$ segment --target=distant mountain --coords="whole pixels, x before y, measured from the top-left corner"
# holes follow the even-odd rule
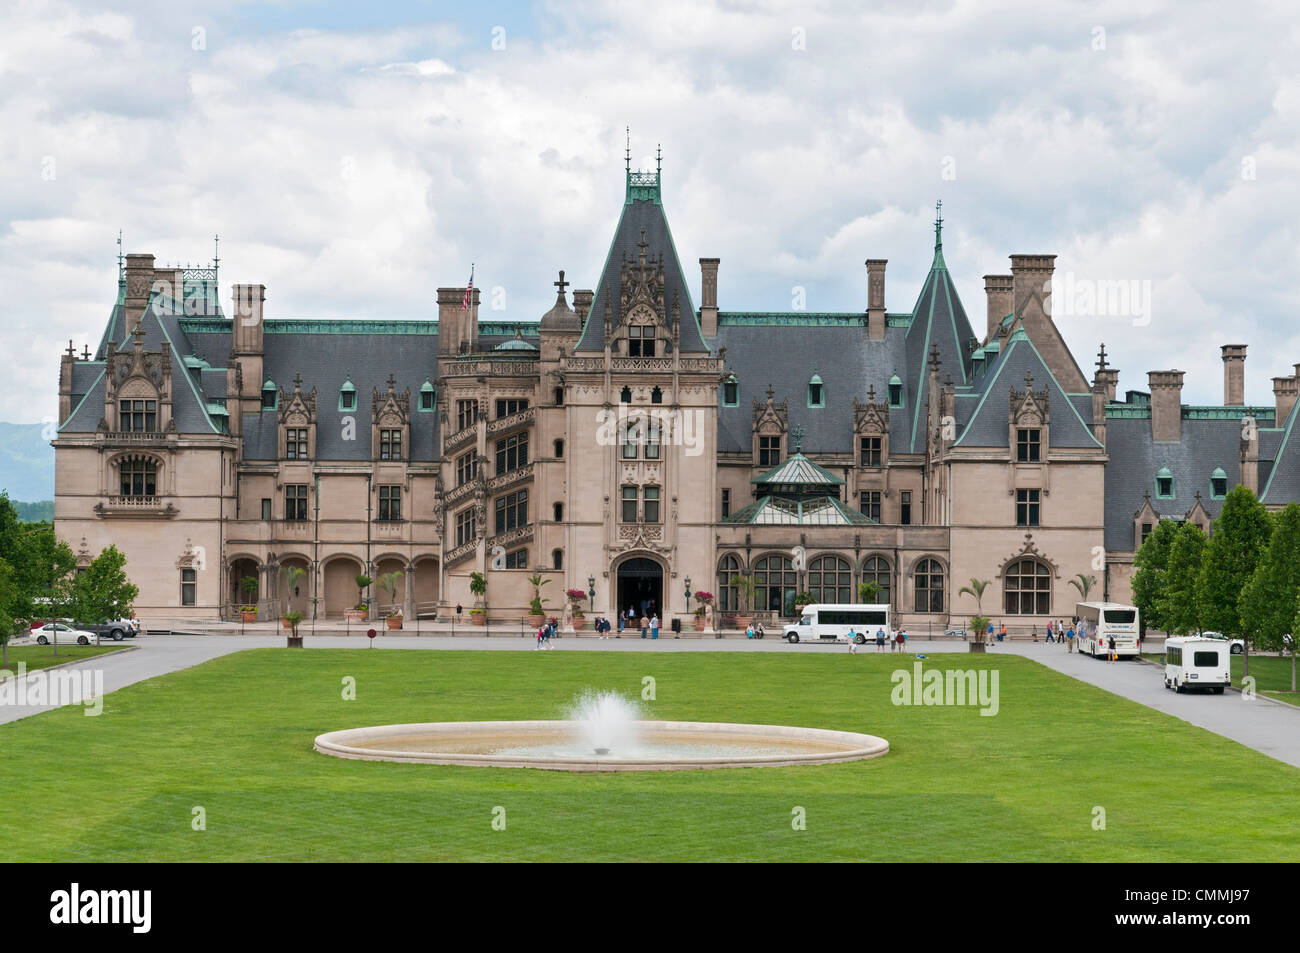
[[[19,424],[0,422],[0,489],[7,490],[11,500],[32,502],[52,500],[54,496],[55,472],[55,453],[49,442],[53,435],[44,432],[47,424]]]

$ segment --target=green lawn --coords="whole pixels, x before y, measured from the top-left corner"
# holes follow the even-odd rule
[[[24,662],[28,671],[123,650],[123,645],[80,646],[75,644],[67,645],[59,644],[58,655],[54,655],[55,646],[51,645],[10,645],[7,649],[8,666],[6,671],[0,674],[0,679],[16,675],[18,662]]]
[[[1251,654],[1249,662],[1250,674],[1256,680],[1255,687],[1259,694],[1295,705],[1300,705],[1300,694],[1291,692],[1291,658]],[[1231,655],[1232,682],[1235,687],[1242,688],[1243,655]],[[1163,665],[1163,653],[1147,654],[1142,657]],[[1300,684],[1300,663],[1297,663],[1297,683]]]
[[[66,708],[0,727],[0,830],[28,833],[6,838],[6,859],[50,861],[413,860],[1120,860],[1299,860],[1300,824],[1292,808],[1300,771],[1230,741],[1016,657],[933,656],[926,665],[999,670],[1000,712],[983,718],[977,708],[893,706],[890,673],[912,659],[814,651],[806,654],[396,651],[263,649],[242,652],[110,694],[99,718]],[[639,696],[644,675],[656,679],[653,718],[790,724],[864,731],[887,737],[893,749],[881,759],[840,765],[601,775],[343,761],[314,753],[312,739],[327,730],[397,722],[560,717],[567,701],[588,686]],[[356,677],[357,701],[341,699],[343,677]],[[492,830],[493,808],[505,807],[507,830]],[[191,830],[193,808],[206,811],[206,831]],[[806,830],[791,829],[796,806],[806,809]],[[1105,808],[1106,830],[1093,830],[1094,807]]]

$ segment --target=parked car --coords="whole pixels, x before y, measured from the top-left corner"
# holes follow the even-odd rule
[[[1230,653],[1235,655],[1244,653],[1244,640],[1239,638],[1230,638],[1222,633],[1218,632],[1203,632],[1200,637],[1229,642],[1229,649]]]
[[[91,624],[83,623],[77,626],[84,630],[93,632],[104,638],[108,638],[114,641],[120,641],[125,638],[135,638],[139,632],[139,626],[135,620],[123,618],[115,620],[105,621]]]
[[[32,634],[38,644],[44,645],[52,643],[56,638],[64,644],[99,645],[99,634],[93,631],[80,628],[76,628],[61,622],[51,622],[35,630]]]

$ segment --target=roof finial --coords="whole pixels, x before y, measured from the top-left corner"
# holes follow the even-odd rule
[[[936,217],[935,224],[936,240],[936,250],[940,250],[942,246],[941,232],[943,219],[941,214],[942,200],[936,200]]]
[[[661,172],[662,153],[661,144],[657,144],[656,169],[656,176],[658,177]]]
[[[1105,370],[1108,366],[1106,359],[1106,352],[1104,342],[1101,342],[1099,350],[1099,358],[1096,364],[1098,370]]]
[[[795,441],[793,453],[797,454],[801,453],[801,445],[805,432],[802,425],[796,425],[791,431],[791,435]]]
[[[1031,370],[1026,370],[1025,379],[1026,391],[1032,391],[1032,387],[1033,379]]]
[[[570,283],[564,280],[565,270],[558,270],[559,280],[553,283],[557,288],[560,297],[564,297],[566,288]]]
[[[123,263],[124,259],[123,252],[122,231],[120,228],[117,240],[118,252],[117,256],[119,271],[119,282],[123,277]]]
[[[630,125],[625,127],[626,135],[625,158],[625,166],[627,174],[630,175]]]
[[[219,234],[214,234],[214,244],[213,273],[214,283],[218,282],[219,278]]]
[[[767,401],[769,404],[772,402],[774,395],[774,389],[770,382],[769,383],[766,392]]]

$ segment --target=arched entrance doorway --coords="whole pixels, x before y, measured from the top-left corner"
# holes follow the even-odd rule
[[[361,563],[355,558],[343,556],[334,558],[325,563],[322,584],[324,591],[324,613],[326,618],[341,618],[345,609],[349,609],[356,605],[361,595],[355,580],[362,571]]]
[[[638,613],[648,614],[657,610],[662,620],[664,611],[663,592],[663,568],[657,561],[643,557],[635,557],[624,561],[617,567],[617,609],[625,612],[630,606]]]

